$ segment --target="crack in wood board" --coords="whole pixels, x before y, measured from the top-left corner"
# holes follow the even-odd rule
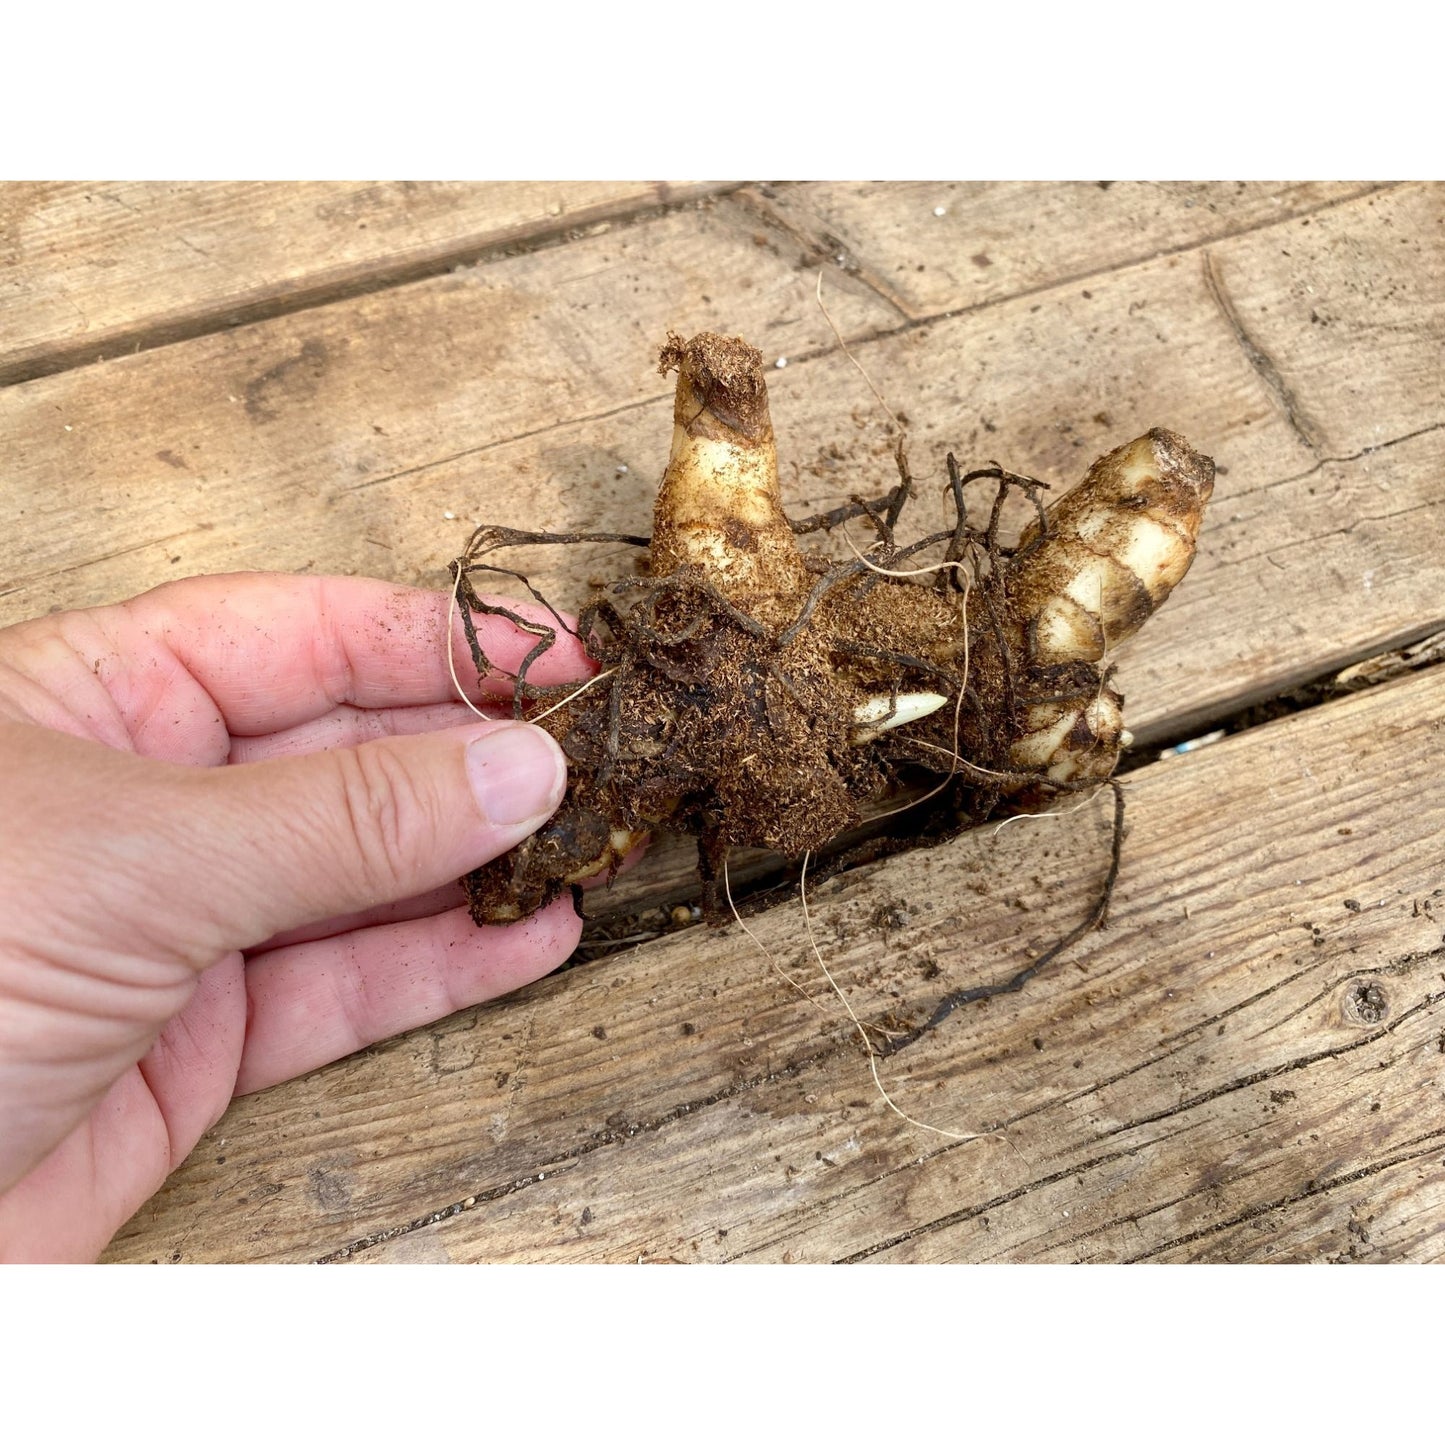
[[[1411,183],[1365,183],[1339,196],[1243,222],[1175,244],[1141,246],[1118,257],[1107,266],[1086,266],[1055,271],[1044,282],[1026,283],[976,301],[959,300],[925,307],[910,303],[884,279],[880,258],[866,255],[866,244],[853,243],[833,232],[847,228],[815,213],[811,206],[812,188],[805,184],[779,190],[771,196],[753,185],[744,186],[729,197],[729,205],[750,207],[804,249],[810,259],[832,260],[843,275],[855,275],[913,323],[922,324],[979,311],[1011,300],[1026,299],[1053,290],[1087,285],[1142,263],[1179,258],[1209,246],[1224,244],[1327,214]],[[794,221],[785,209],[795,198],[795,191],[804,195],[799,205],[808,209],[808,223]],[[841,250],[843,262],[834,259]]]
[[[1201,1228],[1130,1257],[1128,1263],[1142,1262],[1155,1258],[1171,1249],[1179,1248],[1284,1208],[1301,1200],[1329,1193],[1397,1166],[1433,1154],[1440,1146],[1438,1142],[1432,1142],[1424,1148],[1403,1153],[1362,1167],[1351,1173],[1322,1183],[1317,1181],[1291,1194],[1240,1212],[1234,1218]],[[1445,1141],[1445,1128],[1423,1136],[1421,1141]]]
[[[1311,454],[1319,459],[1326,446],[1323,433],[1304,410],[1274,361],[1244,326],[1237,309],[1225,286],[1214,251],[1207,247],[1202,251],[1203,272],[1208,289],[1246,358],[1277,401],[1290,426]]]
[[[981,1202],[898,1233],[835,1261],[839,1263],[859,1263],[924,1236],[940,1232],[997,1209],[1030,1193],[1137,1154],[1142,1144],[1102,1153]],[[1249,1075],[1186,1100],[1171,1109],[1131,1121],[1098,1137],[1108,1138],[1185,1114],[1207,1103],[1284,1075],[1367,1047],[1394,1032],[1399,1025],[1445,1000],[1443,991],[1429,996],[1384,1027],[1355,1041]],[[1170,1206],[1168,1202],[1133,1215],[1110,1220],[1104,1228],[1136,1222]],[[1278,1201],[1258,1206],[1255,1213],[1278,1207]],[[1134,1257],[1141,1260],[1172,1245],[1167,1245]],[[1444,1127],[1429,1137],[1445,1137]],[[1371,1167],[1351,1177],[1362,1177]],[[1445,956],[1445,950],[1438,950],[1434,956]],[[1314,1191],[1304,1189],[1297,1198]]]

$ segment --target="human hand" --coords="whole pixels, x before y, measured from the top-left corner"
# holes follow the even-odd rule
[[[575,947],[581,925],[566,898],[516,925],[477,929],[454,880],[533,832],[560,803],[566,759],[542,730],[504,720],[481,721],[455,697],[447,662],[447,597],[362,579],[246,575],[177,581],[122,605],[56,615],[0,631],[0,1259],[91,1259],[219,1118],[233,1096],[295,1077],[370,1044],[518,987],[553,970]],[[514,671],[536,639],[499,618],[478,620],[483,647],[499,668]],[[540,685],[585,677],[591,667],[577,642],[564,634],[527,675]],[[461,676],[472,672],[459,625],[449,639]],[[484,695],[510,695],[501,676],[482,680]]]

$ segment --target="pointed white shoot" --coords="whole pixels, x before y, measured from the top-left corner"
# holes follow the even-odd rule
[[[930,715],[945,705],[949,700],[946,696],[929,692],[899,693],[894,699],[884,694],[870,698],[855,708],[853,740],[855,744],[862,744],[873,740],[887,731],[913,722]]]

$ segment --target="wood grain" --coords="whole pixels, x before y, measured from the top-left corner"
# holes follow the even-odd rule
[[[1321,211],[1379,189],[1364,183],[926,182],[843,182],[747,188],[738,197],[820,261],[831,261],[882,293],[908,318],[919,320],[1045,289],[1128,264],[1151,259]]]
[[[0,186],[0,385],[130,352],[446,269],[500,248],[559,236],[723,188],[715,183],[581,182],[407,183],[119,182],[7,183]]]
[[[185,572],[262,568],[371,573],[439,586],[472,521],[523,518],[554,528],[644,531],[669,432],[669,397],[652,359],[667,328],[737,330],[791,363],[775,374],[774,407],[792,505],[805,512],[890,485],[892,436],[869,392],[808,297],[813,275],[756,241],[752,215],[727,198],[639,226],[0,392],[8,487],[0,498],[2,535],[25,539],[0,576],[0,620],[112,599]],[[949,318],[892,331],[877,293],[843,279],[829,306],[845,333],[874,335],[854,352],[908,422],[915,467],[929,497],[949,447],[971,461],[991,456],[1067,485],[1097,453],[1158,423],[1184,432],[1222,467],[1198,564],[1175,600],[1119,659],[1132,728],[1144,740],[1205,726],[1217,716],[1445,623],[1442,502],[1440,353],[1441,189],[1422,185],[1368,195],[1330,209],[1331,241],[1287,272],[1270,268],[1324,222],[1318,214]],[[1358,325],[1317,325],[1304,285],[1326,295],[1339,318],[1367,316],[1376,290],[1411,289],[1422,303],[1397,315],[1379,368],[1362,365]],[[580,606],[587,576],[628,565],[624,549],[526,555],[524,563],[547,594]],[[1331,419],[1317,440],[1299,428],[1300,414]],[[1243,302],[1227,288],[1252,277]]]
[[[287,260],[238,193],[152,195],[164,225],[107,254],[107,227],[76,222],[77,193],[54,193],[34,214],[72,218],[73,244],[0,206],[0,306],[16,306],[17,254],[45,372],[0,393],[0,621],[114,600],[180,574],[254,568],[366,573],[437,586],[475,520],[643,532],[670,431],[670,394],[654,359],[668,329],[742,332],[781,362],[770,379],[790,506],[803,513],[891,485],[893,431],[812,298],[821,265],[827,310],[908,430],[924,526],[948,449],[1069,484],[1096,454],[1156,424],[1182,431],[1221,464],[1199,561],[1170,603],[1118,660],[1130,724],[1145,750],[1445,625],[1444,191],[1437,185],[1120,186],[753,186],[664,208],[657,193],[607,192],[593,235],[527,192],[510,221],[456,193],[357,192],[353,212],[317,217],[315,196],[277,200],[277,225],[309,240]],[[824,988],[796,904],[750,925],[817,1006],[782,979],[744,935],[682,931],[237,1104],[111,1251],[123,1259],[1052,1259],[1435,1258],[1439,1256],[1441,904],[1438,668],[1135,772],[1125,872],[1111,926],[1023,994],[956,1017],[883,1068],[901,1107],[948,1130],[993,1132],[965,1145],[905,1125],[878,1102],[853,1027]],[[950,983],[1002,976],[1084,914],[1101,873],[1101,803],[1063,819],[1021,823],[835,880],[814,899],[820,952],[869,1021],[920,1014]],[[631,565],[621,548],[523,558],[558,602],[582,602],[588,577]],[[90,315],[156,349],[97,363],[56,307],[91,269]],[[679,845],[589,906],[625,908],[675,894],[687,868]],[[229,280],[180,243],[209,215],[205,249],[235,259]],[[546,246],[507,254],[513,222]],[[455,244],[478,263],[430,274]],[[252,324],[221,330],[238,295]]]
[[[1282,1235],[1296,1252],[1346,1247],[1375,1177],[1409,1178],[1410,1210],[1379,1247],[1393,1257],[1438,1258],[1445,1235],[1445,1109],[1438,1063],[1445,1020],[1445,897],[1437,843],[1445,812],[1438,760],[1445,737],[1445,671],[1437,669],[1142,769],[1129,779],[1130,835],[1110,924],[1020,994],[960,1012],[882,1067],[898,1106],[931,1125],[988,1137],[962,1144],[902,1122],[873,1093],[859,1040],[810,959],[797,905],[755,919],[757,938],[818,1000],[804,1001],[739,930],[691,932],[559,977],[237,1106],[112,1249],[114,1259],[721,1259],[1098,1260],[1240,1256]],[[818,947],[861,1018],[880,1027],[926,1015],[944,990],[1007,974],[1077,917],[1101,873],[1102,806],[1064,818],[1023,822],[853,873],[820,888],[811,901]]]

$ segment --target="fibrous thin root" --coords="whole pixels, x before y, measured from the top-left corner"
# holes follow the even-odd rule
[[[602,681],[614,675],[619,670],[614,667],[595,675],[566,696],[540,713],[533,716],[529,721],[535,723],[548,716],[565,706],[597,683]]]
[[[833,320],[822,300],[823,271],[820,267],[815,290],[815,301],[844,354],[858,371],[884,411],[900,433],[904,432],[904,427],[886,401],[865,370],[852,354],[839,329]]]
[[[800,896],[809,944],[815,958],[827,981],[842,1002],[866,1049],[874,1084],[880,1096],[889,1108],[906,1122],[920,1128],[960,1142],[968,1142],[996,1136],[974,1133],[961,1133],[944,1129],[913,1117],[901,1109],[888,1094],[879,1074],[877,1060],[878,1056],[865,1028],[846,996],[831,974],[818,946],[812,924],[806,891],[806,872],[812,854],[804,853],[800,880]]]
[[[904,578],[927,575],[944,571],[965,568],[968,563],[963,559],[947,561],[907,570],[889,569],[873,562],[858,549],[844,525],[840,530],[843,539],[853,552],[858,561],[872,572],[885,577]]]
[[[480,718],[491,721],[467,696],[460,683],[456,669],[452,641],[452,628],[458,605],[458,591],[463,577],[464,567],[459,559],[454,565],[455,577],[449,596],[445,642],[448,666],[454,688],[461,701]]]
[[[1109,778],[1105,784],[1113,790],[1115,801],[1110,866],[1094,907],[1086,918],[1062,939],[1058,941],[1031,963],[1001,983],[980,985],[951,992],[939,1001],[929,1019],[887,1045],[887,1054],[892,1055],[907,1047],[939,1025],[958,1007],[1019,991],[1044,968],[1086,935],[1105,924],[1121,864],[1126,794],[1117,779]]]
[[[1071,815],[1090,805],[1098,795],[1100,788],[1082,798],[1074,805],[1066,809],[1054,810],[1035,813],[1017,813],[1005,818],[992,828],[991,833],[995,838],[1004,826],[1021,821],[1063,818]]]
[[[723,874],[724,894],[730,910],[736,923],[765,957],[774,971],[805,999],[822,1013],[822,1005],[779,965],[773,955],[743,920],[732,897],[728,869],[728,851],[723,854]]]

